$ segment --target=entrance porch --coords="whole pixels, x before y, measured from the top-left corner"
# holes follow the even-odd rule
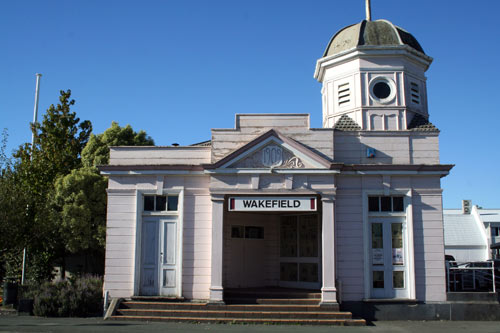
[[[228,297],[226,291],[233,292],[235,288],[239,289],[258,288],[292,288],[296,290],[316,290],[322,305],[336,304],[334,240],[334,198],[322,196],[313,212],[280,211],[276,212],[240,212],[228,210],[228,197],[221,195],[212,195],[212,282],[210,290],[210,303],[224,303]]]

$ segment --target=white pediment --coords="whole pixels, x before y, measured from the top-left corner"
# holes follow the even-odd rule
[[[260,169],[264,168],[281,169],[304,169],[325,168],[323,165],[309,156],[312,152],[307,153],[298,149],[295,147],[275,136],[271,136],[243,151],[239,154],[228,161],[221,166],[222,168],[239,169]],[[302,150],[306,150],[305,146]]]

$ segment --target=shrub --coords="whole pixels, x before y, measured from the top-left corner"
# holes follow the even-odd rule
[[[102,314],[103,299],[102,298],[102,282],[101,278],[93,276],[83,276],[67,281],[63,281],[55,283],[44,283],[35,297],[34,310],[34,315],[49,317],[53,316],[64,317],[79,317],[98,316]]]
[[[54,317],[59,316],[59,311],[61,307],[61,303],[60,298],[61,290],[69,283],[65,281],[54,283],[46,282],[41,285],[38,293],[36,293],[34,301],[34,306],[33,310],[35,315],[39,316],[50,317]]]

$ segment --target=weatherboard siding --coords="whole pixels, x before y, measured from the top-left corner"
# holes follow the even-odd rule
[[[109,292],[111,297],[130,297],[134,291],[135,255],[136,223],[136,202],[135,192],[116,193],[108,190],[107,220],[105,262],[104,290]]]
[[[364,298],[364,247],[363,232],[362,193],[360,177],[338,177],[337,190],[335,208],[336,256],[336,260],[337,278],[342,284],[340,291],[342,299],[346,301],[356,301]]]
[[[444,248],[441,197],[439,177],[418,177],[398,176],[389,178],[390,190],[397,190],[405,192],[411,189],[407,186],[413,184],[412,204],[413,232],[414,239],[416,296],[419,301],[442,301],[446,300],[445,289],[444,262],[443,252]],[[342,282],[342,299],[346,301],[359,301],[365,298],[364,272],[365,268],[364,259],[364,246],[369,246],[369,240],[364,240],[363,231],[364,225],[362,208],[363,204],[363,191],[383,191],[383,176],[337,176],[337,183],[335,227],[336,241],[337,279]]]
[[[163,164],[180,165],[197,165],[205,163],[210,163],[210,147],[194,147],[110,147],[110,165],[159,165]]]
[[[442,214],[442,196],[439,187],[431,187],[423,190],[421,183],[426,183],[430,184],[440,180],[429,177],[426,179],[422,179],[418,189],[413,191],[412,204],[413,204],[414,246],[416,296],[418,300],[422,300],[428,302],[446,300],[445,270],[444,261],[444,238]],[[417,178],[412,181],[417,182]]]
[[[137,220],[137,203],[136,190],[155,190],[157,178],[149,176],[111,176],[109,184],[107,218],[106,261],[104,283],[104,290],[109,291],[111,297],[130,297],[134,295],[134,285],[140,281],[136,281],[136,256],[140,255],[136,245],[137,232],[135,227],[140,225]],[[185,298],[192,299],[209,299],[211,256],[211,200],[208,191],[209,177],[181,177],[175,176],[173,177],[163,177],[164,191],[169,194],[169,189],[184,187],[183,231],[182,293]]]
[[[411,132],[398,133],[392,136],[380,136],[380,132],[364,132],[360,134],[359,132],[348,132],[336,131],[334,143],[335,147],[335,161],[352,164],[439,164],[439,147],[437,135],[428,135],[424,136]],[[368,158],[366,149],[371,148],[375,149],[375,158]]]

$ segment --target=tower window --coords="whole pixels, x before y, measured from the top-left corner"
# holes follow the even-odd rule
[[[350,92],[349,83],[345,83],[338,86],[338,106],[341,107],[348,104],[350,101]]]
[[[378,82],[373,86],[373,94],[379,99],[385,99],[389,96],[391,92],[391,88],[390,87],[386,82],[382,81]]]
[[[372,79],[369,86],[370,92],[370,98],[382,104],[387,104],[391,103],[394,99],[396,95],[396,86],[393,80],[387,77],[381,76]]]
[[[417,83],[411,82],[410,87],[411,99],[412,103],[416,104],[420,104],[420,95],[419,86]]]

